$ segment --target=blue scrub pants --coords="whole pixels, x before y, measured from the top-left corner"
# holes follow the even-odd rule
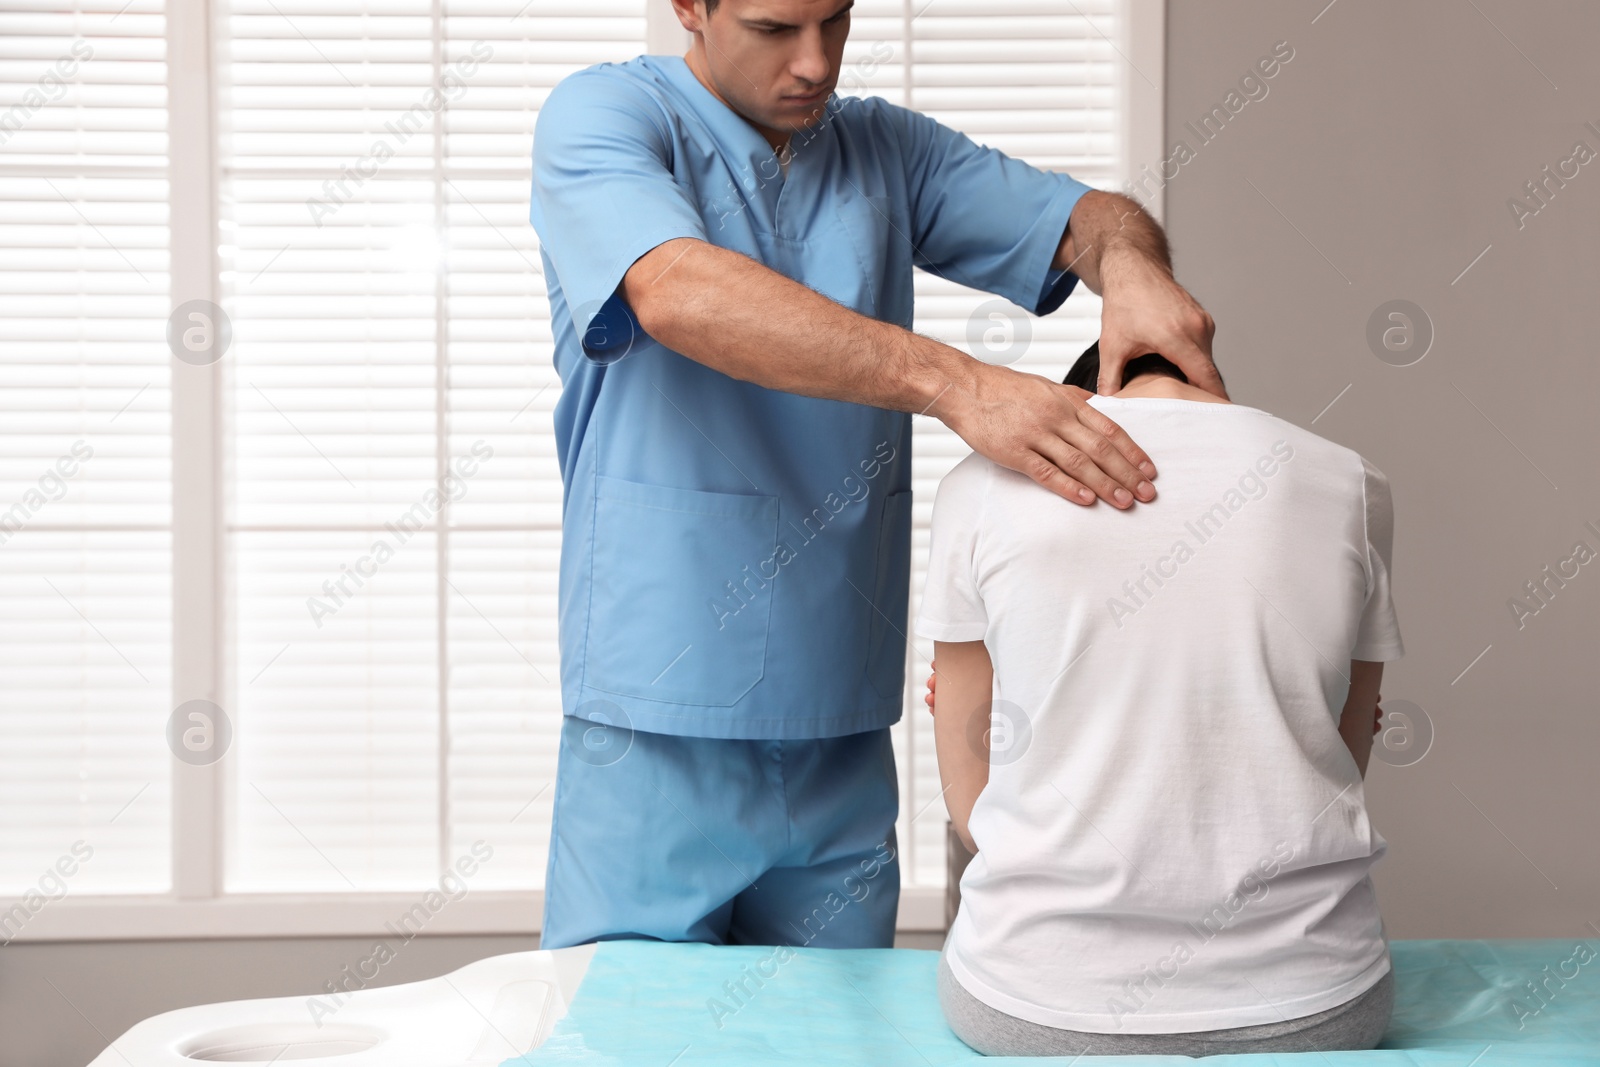
[[[895,821],[898,808],[897,780],[889,728],[819,740],[731,740],[649,734],[566,715],[561,733],[540,947],[555,948],[611,939],[849,948],[892,947],[899,891]]]

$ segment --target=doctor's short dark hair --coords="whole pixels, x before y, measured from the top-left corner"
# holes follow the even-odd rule
[[[1148,352],[1129,361],[1124,365],[1123,378],[1118,388],[1142,375],[1155,374],[1174,378],[1187,384],[1188,379],[1182,370],[1161,355]],[[1079,387],[1094,394],[1097,390],[1100,367],[1099,345],[1097,339],[1076,361],[1063,380],[1063,384]]]

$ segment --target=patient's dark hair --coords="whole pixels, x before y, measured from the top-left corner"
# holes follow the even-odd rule
[[[1128,361],[1124,366],[1122,382],[1119,387],[1142,375],[1155,374],[1174,378],[1187,384],[1188,379],[1181,369],[1159,354],[1147,353]],[[1075,386],[1092,393],[1097,390],[1100,367],[1100,355],[1097,339],[1077,360],[1063,380],[1063,384]]]

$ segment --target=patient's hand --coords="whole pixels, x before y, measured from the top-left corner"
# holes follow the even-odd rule
[[[924,698],[931,715],[935,710],[935,695],[936,673],[929,674],[926,684],[927,691]],[[936,672],[936,660],[930,660],[930,666]]]

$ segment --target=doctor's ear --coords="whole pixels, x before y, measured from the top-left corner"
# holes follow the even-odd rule
[[[675,13],[684,29],[692,33],[701,31],[704,22],[708,21],[719,5],[719,0],[671,0]]]
[[[697,10],[698,4],[693,0],[670,0],[673,12],[681,26],[687,31],[693,32],[699,28],[700,14]]]

